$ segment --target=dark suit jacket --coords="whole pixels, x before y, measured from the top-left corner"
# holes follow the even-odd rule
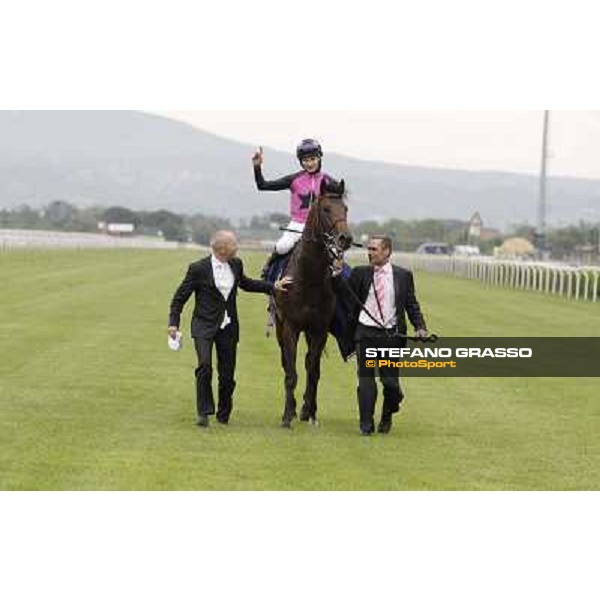
[[[216,287],[212,267],[211,256],[190,265],[183,281],[175,293],[170,307],[169,326],[179,327],[181,313],[190,296],[195,293],[195,307],[191,324],[192,337],[196,338],[209,339],[213,338],[219,330],[224,318],[226,310],[231,320],[235,338],[239,340],[239,324],[237,312],[237,292],[240,287],[243,291],[269,294],[273,292],[273,284],[262,281],[250,279],[244,275],[243,264],[241,260],[237,258],[232,259],[229,264],[233,272],[234,278],[234,285],[227,301]]]
[[[399,333],[406,335],[407,331],[406,314],[415,329],[427,329],[425,321],[415,294],[414,278],[411,272],[398,266],[392,266],[393,270],[396,305],[396,313]],[[348,283],[363,305],[366,304],[374,279],[374,268],[370,266],[361,266],[353,269]],[[357,327],[362,309],[355,300],[351,314],[351,333],[353,337]],[[379,318],[378,314],[373,314],[374,317]]]

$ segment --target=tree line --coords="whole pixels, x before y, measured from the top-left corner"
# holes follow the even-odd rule
[[[208,245],[212,234],[219,229],[231,229],[232,225],[229,220],[200,214],[190,215],[180,215],[166,210],[150,211],[134,211],[121,206],[79,208],[70,203],[59,200],[53,202],[41,209],[34,209],[26,205],[11,209],[0,210],[0,228],[56,230],[71,232],[99,232],[99,223],[133,224],[137,235],[158,236],[168,241],[185,242],[192,242],[202,245]]]
[[[137,235],[159,236],[168,241],[191,242],[207,246],[212,234],[219,229],[237,229],[243,239],[271,239],[279,235],[279,229],[288,223],[289,217],[282,213],[273,213],[254,217],[235,226],[228,219],[200,214],[190,215],[180,215],[167,210],[149,211],[136,211],[120,206],[79,208],[68,202],[59,199],[38,210],[25,205],[16,208],[0,210],[0,228],[42,229],[77,232],[98,232],[99,222],[133,224]],[[392,219],[384,222],[368,221],[352,224],[352,229],[356,239],[372,234],[383,234],[391,236],[398,251],[409,252],[415,251],[420,244],[427,242],[442,242],[452,246],[469,243],[467,222],[456,220],[430,219],[410,221]],[[598,256],[600,245],[600,224],[581,223],[565,227],[550,229],[547,236],[547,244],[553,258],[560,259],[576,255],[584,251]],[[530,225],[515,226],[508,235],[476,242],[483,254],[491,254],[494,247],[500,245],[505,237],[513,235],[536,241],[535,230]]]

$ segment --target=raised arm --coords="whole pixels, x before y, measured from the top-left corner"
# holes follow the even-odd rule
[[[258,190],[263,191],[281,191],[290,189],[295,177],[294,174],[286,176],[277,180],[269,181],[265,180],[263,175],[261,166],[255,166],[254,169],[255,180]]]
[[[252,159],[254,170],[255,181],[259,191],[278,191],[289,190],[296,175],[291,175],[272,181],[265,180],[262,171],[262,167],[264,160],[264,155],[263,148],[261,146]]]

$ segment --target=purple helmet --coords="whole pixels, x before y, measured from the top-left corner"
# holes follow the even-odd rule
[[[321,158],[323,157],[323,153],[321,145],[316,140],[312,139],[303,140],[298,146],[296,154],[299,161],[301,161],[307,158],[316,157]]]

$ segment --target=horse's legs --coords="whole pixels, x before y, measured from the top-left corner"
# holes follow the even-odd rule
[[[317,392],[321,371],[321,357],[327,341],[327,331],[318,333],[306,333],[306,338],[308,346],[308,350],[306,355],[305,366],[307,375],[306,386],[304,397],[304,404],[301,413],[301,420],[306,422],[309,421],[316,422],[317,408]]]
[[[296,406],[295,391],[298,380],[296,365],[297,349],[299,334],[290,326],[284,321],[277,320],[277,336],[281,352],[281,360],[285,375],[285,387],[286,395],[285,408],[282,420],[282,427],[290,428],[293,421],[296,417]]]

